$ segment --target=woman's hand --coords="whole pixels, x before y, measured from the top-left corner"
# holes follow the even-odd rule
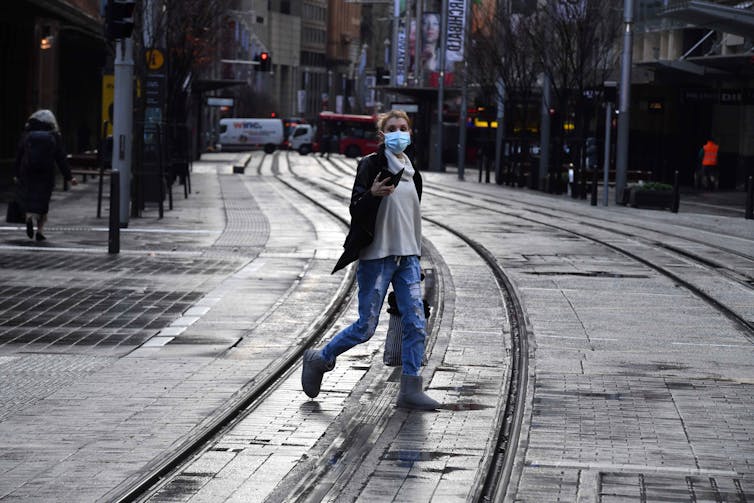
[[[381,197],[390,195],[395,190],[395,186],[390,185],[390,177],[386,176],[381,182],[379,179],[379,174],[375,179],[370,189],[370,193],[374,196]]]

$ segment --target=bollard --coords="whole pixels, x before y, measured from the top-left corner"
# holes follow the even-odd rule
[[[679,172],[676,170],[674,174],[673,197],[673,199],[671,211],[674,213],[678,213],[679,207]]]
[[[597,205],[598,192],[597,188],[598,182],[598,172],[595,166],[593,170],[592,182],[591,191],[591,199],[590,203],[592,207]]]
[[[115,254],[119,253],[120,244],[119,240],[120,218],[119,212],[120,204],[120,192],[119,171],[114,170],[111,172],[109,220],[108,247],[108,253]]]
[[[748,186],[746,202],[745,219],[754,219],[754,181],[752,176],[749,176],[748,181]]]

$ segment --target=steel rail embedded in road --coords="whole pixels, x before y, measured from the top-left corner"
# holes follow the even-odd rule
[[[500,290],[503,294],[510,325],[511,359],[508,379],[503,395],[503,409],[498,411],[495,429],[495,438],[492,443],[494,448],[484,463],[486,467],[482,472],[482,480],[473,493],[472,501],[501,501],[505,497],[512,472],[523,419],[528,377],[529,338],[530,333],[519,297],[513,284],[498,263],[493,254],[477,241],[456,229],[435,219],[423,215],[422,219],[443,229],[463,241],[479,255],[491,270]],[[332,193],[333,188],[325,186],[318,187]],[[349,186],[334,184],[346,190],[350,190]],[[318,185],[308,180],[311,185]],[[331,159],[330,164],[336,165]]]
[[[454,199],[459,203],[493,212],[562,231],[602,245],[649,267],[661,274],[671,279],[688,290],[738,325],[748,340],[754,343],[754,324],[721,301],[709,294],[699,287],[663,266],[629,250],[624,246],[617,245],[591,235],[559,224],[543,222],[534,218],[482,205],[478,203],[459,199]],[[664,249],[691,259],[704,266],[709,266],[709,261],[689,251],[682,253],[665,246]],[[625,233],[586,222],[580,220],[579,225],[594,228],[626,237]],[[748,289],[753,288],[750,283],[726,275],[725,277],[742,285]],[[562,215],[555,215],[538,212],[543,216],[562,219]],[[632,234],[631,238],[637,241],[648,241]],[[717,273],[722,275],[719,268],[711,268]],[[501,204],[495,201],[485,201],[490,204]],[[429,191],[441,189],[426,189]],[[649,244],[656,244],[653,240]],[[462,195],[457,197],[470,197]],[[726,251],[730,250],[720,248]]]
[[[253,407],[254,403],[267,394],[272,387],[292,371],[299,362],[305,350],[316,342],[330,329],[347,305],[355,286],[355,274],[352,267],[341,284],[337,293],[314,323],[310,325],[297,346],[291,348],[280,358],[274,361],[258,374],[225,406],[225,410],[215,416],[198,432],[192,435],[173,449],[151,463],[140,473],[115,488],[105,499],[114,503],[125,503],[139,500],[153,493],[165,484],[169,477],[190,460],[210,442],[244,418]],[[326,210],[343,223],[342,217]]]

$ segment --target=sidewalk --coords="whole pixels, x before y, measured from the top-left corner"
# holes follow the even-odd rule
[[[32,501],[97,501],[162,459],[165,452],[205,429],[214,411],[227,407],[230,400],[286,348],[299,329],[338,288],[341,277],[330,277],[331,257],[341,245],[341,229],[321,229],[319,238],[302,220],[296,208],[262,196],[250,197],[247,179],[214,173],[233,173],[233,166],[249,158],[236,155],[195,164],[189,199],[176,198],[173,210],[157,220],[155,204],[147,207],[142,218],[131,219],[127,229],[121,229],[121,253],[107,254],[107,219],[96,219],[96,184],[89,182],[53,195],[47,241],[40,244],[28,239],[22,226],[0,226],[0,266],[3,270],[0,335],[0,455],[0,497]],[[310,306],[311,313],[300,312],[298,317],[270,315],[272,307],[297,282],[303,285],[301,303]],[[253,347],[242,342],[254,328],[276,336],[254,337]],[[267,316],[270,325],[259,325]],[[294,238],[304,243],[293,247]],[[287,231],[281,222],[292,224]]]

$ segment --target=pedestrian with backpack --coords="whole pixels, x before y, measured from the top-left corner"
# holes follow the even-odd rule
[[[49,110],[42,109],[33,113],[26,122],[23,135],[18,148],[14,170],[14,177],[17,187],[19,201],[25,213],[26,232],[28,237],[43,242],[46,238],[43,233],[55,180],[55,167],[59,169],[66,181],[75,186],[78,182],[72,175],[65,154],[62,137],[54,114]],[[36,223],[36,235],[34,228]]]

